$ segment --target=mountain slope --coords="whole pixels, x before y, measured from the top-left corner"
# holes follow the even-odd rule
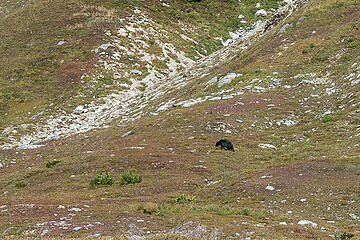
[[[121,113],[108,123],[108,127],[45,142],[29,142],[31,146],[38,144],[45,145],[34,149],[5,149],[1,151],[0,184],[1,188],[0,225],[3,235],[80,237],[91,236],[118,236],[123,234],[130,237],[146,236],[163,239],[169,234],[175,239],[177,234],[194,238],[236,238],[332,239],[346,232],[359,236],[359,173],[359,139],[360,135],[359,106],[359,10],[357,1],[310,1],[276,25],[271,26],[250,37],[240,38],[228,46],[196,61],[187,54],[186,49],[177,44],[172,31],[166,33],[175,50],[171,55],[171,45],[152,54],[185,56],[178,64],[171,72],[162,71],[173,67],[171,59],[153,70],[166,76],[151,86],[153,78],[149,78],[143,96],[145,105],[140,110],[134,101],[134,111]],[[120,61],[113,60],[119,48],[115,40],[122,40],[114,33],[129,34],[132,28],[145,28],[148,21],[159,34],[163,26],[154,20],[155,12],[144,13],[143,5],[137,5],[136,26],[129,24],[107,30],[105,41],[100,40],[92,50],[94,54],[99,54],[96,71],[100,74],[109,67],[118,72]],[[120,74],[124,76],[130,86],[127,90],[138,93],[142,79],[133,76],[150,69],[135,65]],[[115,179],[115,185],[90,188],[90,181],[100,171],[108,171]],[[120,185],[120,175],[133,168],[144,178],[140,184]],[[86,122],[89,105],[77,101],[71,106],[82,122]],[[215,142],[225,137],[234,143],[235,152],[215,150]],[[129,104],[113,97],[97,106],[122,106]],[[14,137],[12,148],[18,146],[18,140],[11,127],[4,135],[5,142]],[[164,3],[175,7],[194,6],[189,3],[171,1]],[[56,159],[61,161],[49,169],[45,163]],[[123,15],[126,23],[132,23],[132,16]],[[61,122],[65,126],[76,126],[76,119],[69,123]],[[127,50],[141,52],[136,45]],[[254,7],[256,2],[243,2]],[[35,126],[45,126],[34,120]],[[206,1],[197,6],[202,9]],[[107,88],[111,92],[115,84]],[[135,32],[131,39],[137,39]]]

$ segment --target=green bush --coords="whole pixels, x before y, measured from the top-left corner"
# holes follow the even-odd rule
[[[138,210],[145,214],[150,214],[150,215],[158,211],[158,207],[157,204],[153,203],[147,203],[143,204],[139,206],[138,205]]]
[[[249,216],[250,214],[250,210],[245,208],[246,209],[242,209],[240,213],[242,215]]]
[[[167,214],[167,210],[165,206],[164,205],[160,205],[159,207],[158,205],[157,216],[165,216]]]
[[[348,240],[354,237],[354,234],[349,233],[345,232],[343,234],[335,236],[335,239],[338,240]]]
[[[105,174],[102,172],[101,171],[98,175],[91,180],[90,185],[92,187],[96,185],[112,185],[114,182],[114,178],[110,176],[108,172],[105,173]]]
[[[142,182],[142,176],[137,174],[135,174],[135,170],[129,170],[128,172],[124,173],[120,176],[120,184],[123,185],[130,185]]]
[[[15,187],[18,188],[25,188],[26,187],[26,183],[20,182],[19,182],[15,184]]]
[[[46,167],[49,168],[50,168],[57,164],[61,162],[61,160],[54,160],[46,162]]]
[[[311,137],[311,133],[304,133],[304,136],[307,137]]]
[[[175,202],[177,203],[181,203],[194,202],[196,197],[193,195],[187,194],[183,194],[175,198]]]
[[[165,216],[167,214],[167,210],[165,206],[163,204],[159,205],[155,203],[147,202],[149,203],[144,203],[140,205],[139,205],[137,209],[142,212],[142,213],[152,215],[150,214],[156,213],[157,216]]]
[[[322,118],[322,122],[325,123],[332,121],[333,121],[333,118],[331,116],[327,115]]]

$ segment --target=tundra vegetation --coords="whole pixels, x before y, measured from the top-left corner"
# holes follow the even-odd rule
[[[212,239],[216,238],[313,239],[357,239],[360,235],[360,197],[359,192],[360,172],[360,28],[360,8],[357,0],[320,0],[296,1],[296,10],[292,12],[291,1],[239,0],[111,0],[107,1],[93,0],[0,1],[0,238],[29,239],[39,238],[78,239],[97,238],[128,239],[144,237],[151,239]],[[237,151],[217,151],[215,145],[219,139],[230,139]],[[275,10],[285,6],[290,15],[286,17]],[[272,25],[264,32],[264,21],[272,20]],[[255,14],[260,10],[266,11],[267,15]]]

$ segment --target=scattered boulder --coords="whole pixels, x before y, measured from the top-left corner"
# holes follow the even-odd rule
[[[274,145],[270,144],[260,144],[258,145],[260,148],[267,149],[276,149],[276,147]]]
[[[207,85],[210,85],[216,83],[218,80],[217,76],[214,77],[207,82]]]
[[[59,46],[60,46],[66,43],[65,41],[60,41],[56,44]]]
[[[218,85],[219,88],[226,84],[228,84],[232,82],[232,80],[233,80],[237,77],[242,76],[242,74],[232,73],[228,73],[227,75],[223,77],[219,80]]]
[[[279,35],[283,33],[288,29],[293,26],[291,25],[293,24],[286,24],[282,26],[278,33]]]
[[[224,149],[227,150],[235,151],[232,143],[229,141],[225,139],[222,139],[216,143],[216,147],[219,147]]]
[[[73,112],[76,114],[79,114],[84,113],[85,109],[84,110],[84,106],[80,105],[76,107]]]
[[[266,17],[267,16],[267,12],[263,9],[261,9],[259,10],[255,13],[256,18],[257,17]]]
[[[298,25],[299,24],[306,18],[305,16],[301,16],[297,22],[296,24]]]
[[[317,227],[317,224],[308,220],[301,220],[297,223],[300,225],[307,225],[313,227]]]

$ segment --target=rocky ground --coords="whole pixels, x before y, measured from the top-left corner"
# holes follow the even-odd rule
[[[191,57],[179,43],[200,44],[195,37],[165,28],[141,7],[132,8],[132,12],[120,19],[120,25],[101,29],[102,41],[90,50],[97,62],[91,70],[85,69],[77,75],[82,86],[70,109],[50,107],[3,129],[0,156],[0,233],[4,237],[58,237],[71,238],[102,237],[140,239],[195,239],[199,238],[224,239],[334,239],[355,234],[355,239],[360,235],[359,153],[360,148],[359,87],[360,81],[358,17],[360,13],[356,1],[327,1],[285,1],[278,10],[262,10],[262,2],[256,5],[253,15],[265,18],[229,33],[230,38],[218,40],[225,46],[211,54],[198,53]],[[90,187],[90,181],[100,171],[107,171],[116,182],[110,186]],[[142,177],[142,183],[131,185],[120,185],[120,175],[134,168]],[[214,143],[223,138],[231,140],[235,147],[235,152],[216,149]],[[85,100],[100,86],[105,86],[104,94]],[[66,47],[70,40],[64,39],[57,42],[59,48]],[[75,16],[85,15],[93,8],[89,6]],[[237,18],[245,22],[242,14]],[[172,2],[161,2],[167,6]]]

